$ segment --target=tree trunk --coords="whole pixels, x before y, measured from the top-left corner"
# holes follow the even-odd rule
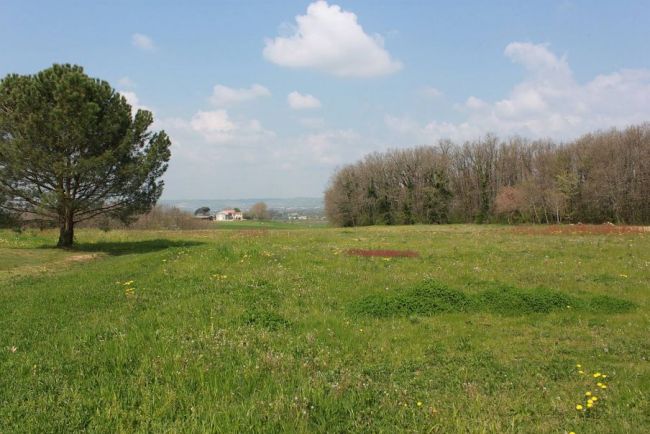
[[[65,214],[61,220],[59,241],[58,239],[57,247],[64,248],[71,247],[73,243],[74,235],[74,224],[73,215],[71,211],[66,211]]]

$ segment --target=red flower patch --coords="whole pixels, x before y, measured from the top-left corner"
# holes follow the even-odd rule
[[[418,252],[410,250],[379,250],[357,249],[351,249],[347,251],[348,254],[353,256],[372,257],[384,257],[388,258],[397,257],[409,257],[411,258],[420,256]]]

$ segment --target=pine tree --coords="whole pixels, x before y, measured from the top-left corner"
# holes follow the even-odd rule
[[[73,245],[75,224],[102,214],[128,221],[136,215],[151,210],[162,193],[163,183],[160,178],[166,170],[170,155],[170,140],[164,131],[156,132],[148,131],[154,120],[150,111],[138,110],[133,116],[132,109],[125,99],[106,82],[87,76],[79,65],[54,65],[34,75],[11,74],[0,80],[0,197],[5,197],[0,207],[25,219],[57,223],[60,229],[58,247],[68,247]]]

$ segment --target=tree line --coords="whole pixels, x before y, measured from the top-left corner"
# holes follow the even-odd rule
[[[568,143],[558,143],[551,140],[532,140],[516,137],[503,140],[491,134],[459,145],[445,139],[434,145],[369,154],[361,161],[336,170],[325,193],[325,211],[331,223],[340,226],[461,222],[556,223],[597,223],[650,224],[650,123],[625,128],[590,133]]]

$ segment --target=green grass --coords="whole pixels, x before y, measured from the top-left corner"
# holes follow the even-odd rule
[[[243,221],[231,221],[213,222],[214,229],[223,230],[259,230],[282,229],[296,229],[319,228],[323,228],[326,226],[326,222],[315,220],[302,220],[288,221],[266,220],[262,221],[248,220]]]
[[[180,231],[78,231],[75,251],[54,250],[55,232],[0,233],[0,432],[465,432],[640,433],[650,425],[650,234],[606,235],[529,235],[498,226],[427,226],[342,229],[232,224],[226,230]],[[345,254],[349,248],[416,250],[419,258],[356,257]],[[574,410],[587,389],[601,398],[589,414]],[[578,374],[578,363],[587,374],[606,373],[607,390],[596,388],[594,377]]]

